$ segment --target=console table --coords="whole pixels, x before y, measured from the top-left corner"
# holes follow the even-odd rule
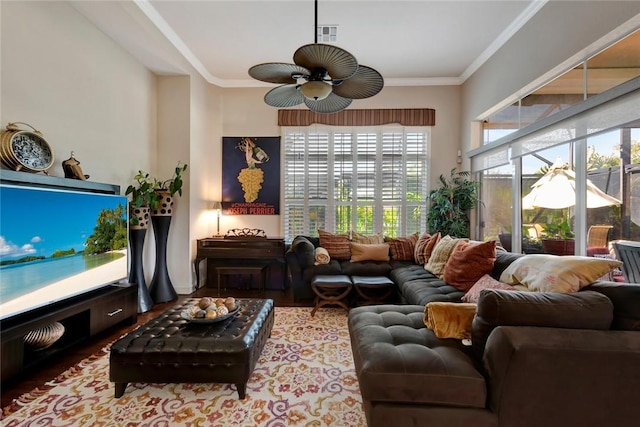
[[[134,325],[137,320],[138,295],[136,285],[123,284],[107,286],[8,318],[0,321],[1,355],[1,379],[2,383],[17,376],[21,373],[45,362],[48,357],[67,351],[74,345],[118,324]],[[24,344],[24,336],[29,332],[56,321],[65,325],[65,334],[50,347],[43,349],[33,349]]]
[[[194,262],[194,267],[196,275],[196,289],[200,288],[200,276],[199,265],[203,260],[207,259],[207,286],[215,286],[219,289],[222,276],[230,274],[247,274],[251,275],[259,273],[261,280],[260,289],[266,289],[268,284],[278,284],[277,288],[284,291],[286,287],[285,239],[277,238],[246,237],[248,238],[207,238],[197,240],[197,253]]]

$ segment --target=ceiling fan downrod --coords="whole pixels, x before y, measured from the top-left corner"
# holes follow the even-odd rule
[[[315,18],[314,23],[314,43],[318,44],[318,0],[314,0],[314,14]]]

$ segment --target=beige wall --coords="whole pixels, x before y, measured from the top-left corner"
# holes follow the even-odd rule
[[[462,143],[466,150],[471,148],[471,122],[500,103],[516,94],[523,95],[537,86],[567,69],[567,63],[575,64],[589,52],[593,55],[594,43],[602,45],[608,39],[610,43],[617,36],[640,24],[636,15],[640,14],[640,1],[550,1],[539,12],[472,76],[462,86]],[[636,24],[631,23],[632,18]]]
[[[56,160],[49,175],[64,176],[61,163],[73,151],[91,181],[118,184],[122,194],[138,170],[143,170],[161,178],[170,177],[178,160],[189,164],[182,197],[175,200],[175,213],[170,230],[167,259],[170,276],[178,293],[190,293],[193,285],[192,260],[195,254],[195,240],[213,233],[206,206],[219,197],[219,160],[215,158],[222,135],[221,89],[209,84],[192,70],[184,76],[156,76],[64,2],[0,2],[1,34],[1,80],[0,124],[17,121],[30,123],[42,131],[53,149]],[[154,234],[151,228],[146,237],[144,266],[147,283],[151,282],[155,260]]]
[[[158,125],[157,164],[155,175],[162,180],[171,178],[179,161],[183,164],[189,164],[190,156],[190,105],[191,93],[189,76],[158,77],[157,93],[158,99]],[[170,277],[175,288],[178,293],[189,293],[191,280],[190,273],[189,227],[190,213],[190,181],[191,171],[187,170],[184,176],[183,192],[182,196],[174,195],[174,210],[169,233],[167,249],[167,265]],[[154,233],[150,233],[147,242],[147,248],[152,248],[152,237]]]
[[[189,167],[190,171],[189,187],[190,195],[189,228],[190,249],[189,260],[193,260],[196,253],[197,239],[210,236],[216,233],[215,217],[211,210],[212,202],[221,199],[220,172],[220,143],[222,136],[222,90],[198,78],[191,78],[191,138]],[[190,283],[195,283],[194,272],[191,268],[191,262],[187,263],[191,277]],[[202,279],[206,271],[204,261],[200,267]]]
[[[381,93],[372,98],[354,101],[352,108],[432,108],[436,110],[436,125],[432,130],[431,158],[435,160],[431,163],[430,182],[434,182],[440,174],[448,174],[451,168],[457,167],[456,161],[457,151],[460,147],[460,86],[431,86],[429,87],[385,87]],[[269,88],[246,88],[244,89],[223,89],[223,104],[224,119],[223,128],[224,136],[280,136],[280,130],[277,124],[277,109],[264,104],[263,97]],[[228,216],[221,218],[221,232],[238,227],[250,227],[264,229],[269,236],[282,236],[281,216]],[[221,152],[221,140],[214,141],[217,159]],[[219,174],[214,185],[221,186]]]
[[[137,169],[151,169],[155,166],[156,136],[156,77],[63,2],[1,2],[1,63],[2,67],[0,123],[3,127],[9,122],[18,121],[27,122],[40,130],[53,148],[55,159],[50,175],[64,176],[61,164],[73,150],[85,174],[89,174],[92,181],[118,184],[124,190]]]
[[[221,198],[221,142],[223,136],[268,136],[281,134],[277,124],[277,109],[267,106],[262,99],[268,88],[224,89],[210,85],[185,63],[183,76],[156,76],[65,2],[0,2],[1,78],[0,124],[22,120],[39,128],[53,147],[56,160],[50,174],[63,177],[61,163],[73,150],[92,181],[119,184],[124,191],[139,168],[161,177],[170,175],[178,160],[188,163],[183,197],[177,200],[168,249],[169,271],[178,293],[190,293],[194,282],[192,260],[195,254],[196,239],[214,234],[216,225],[210,209],[211,202]],[[551,73],[558,65],[640,12],[640,2],[584,2],[583,2],[550,2],[463,86],[386,87],[376,97],[353,102],[353,108],[435,108],[436,124],[432,131],[430,183],[455,166],[457,149],[470,145],[470,121],[542,75]],[[282,235],[280,216],[230,216],[221,218],[221,231],[238,227],[262,227],[271,236]],[[147,236],[145,271],[149,282],[153,271],[153,234],[151,230]]]

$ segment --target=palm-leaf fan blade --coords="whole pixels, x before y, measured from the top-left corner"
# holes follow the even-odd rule
[[[338,84],[334,84],[332,92],[341,97],[355,99],[361,99],[371,97],[375,95],[381,91],[384,85],[383,77],[375,69],[362,65],[360,65],[354,75]]]
[[[310,99],[303,97],[304,102],[309,109],[315,112],[327,114],[328,113],[334,113],[342,110],[348,107],[352,103],[352,99],[343,98],[333,93],[331,93],[328,97],[322,100],[315,101],[317,100]]]
[[[295,85],[282,85],[284,86],[279,86],[271,90],[265,95],[264,100],[268,105],[281,108],[295,106],[301,104],[305,101],[305,97],[298,90]]]
[[[325,69],[332,79],[346,79],[353,75],[358,69],[358,63],[355,57],[347,51],[336,46],[325,44],[315,43],[305,45],[297,49],[293,57],[295,64],[310,70]]]
[[[263,63],[251,67],[248,72],[251,77],[258,80],[271,83],[286,84],[294,84],[298,81],[291,75],[310,75],[309,70],[303,67],[294,64],[282,63]]]

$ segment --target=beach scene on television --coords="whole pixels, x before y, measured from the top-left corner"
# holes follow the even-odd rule
[[[128,256],[127,197],[117,195],[4,185],[0,186],[0,318],[4,318],[109,284],[121,281],[127,277]]]

